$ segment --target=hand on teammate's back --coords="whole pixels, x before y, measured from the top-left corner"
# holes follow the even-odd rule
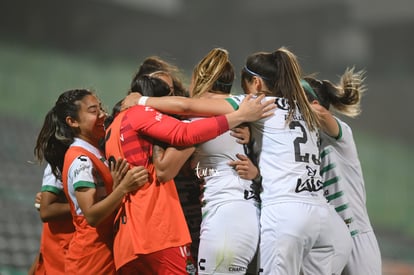
[[[121,110],[122,111],[129,108],[130,107],[137,105],[139,100],[142,96],[140,93],[134,92],[126,96],[124,100],[122,101]]]
[[[275,103],[275,99],[271,99],[264,101],[265,95],[261,95],[255,98],[249,94],[243,100],[239,106],[239,109],[235,112],[238,112],[245,122],[252,122],[264,118],[268,117],[273,115],[276,107]]]
[[[235,155],[237,156],[238,160],[234,160],[229,162],[229,165],[233,167],[237,172],[241,179],[252,180],[259,176],[259,171],[258,169],[247,156],[240,154]]]
[[[142,166],[138,166],[129,168],[129,163],[124,159],[118,159],[118,161],[110,161],[110,167],[111,173],[113,180],[113,190],[117,187],[122,188],[125,194],[126,193],[135,191],[140,187],[144,185],[148,180],[148,171]]]
[[[135,191],[148,182],[148,171],[145,167],[141,166],[135,166],[130,169],[122,180],[119,186],[123,188],[125,193],[127,193]]]
[[[248,125],[244,124],[243,124],[231,129],[230,135],[236,138],[236,142],[240,144],[248,144],[250,140],[250,131]]]
[[[109,161],[109,166],[111,173],[113,181],[113,189],[115,189],[120,183],[128,171],[129,167],[129,165],[126,159],[118,159],[116,162],[115,160],[110,158]]]

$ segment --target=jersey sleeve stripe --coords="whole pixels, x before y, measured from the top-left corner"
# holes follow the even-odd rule
[[[344,191],[339,191],[341,192],[337,192],[333,194],[326,197],[326,198],[328,201],[329,202],[337,198],[342,197],[344,193],[342,192]]]
[[[50,192],[55,194],[58,195],[62,192],[64,191],[62,190],[61,190],[54,186],[46,185],[41,187],[41,192]]]
[[[226,98],[225,100],[230,103],[230,104],[233,108],[234,110],[238,110],[239,106],[232,98]]]
[[[348,208],[348,204],[344,204],[344,205],[339,206],[334,209],[338,212],[340,212]]]
[[[74,184],[74,190],[78,190],[76,189],[86,187],[89,188],[94,188],[96,187],[94,183],[93,182],[83,181],[79,181],[75,183]]]
[[[337,183],[339,181],[339,177],[335,177],[333,178],[328,180],[323,183],[323,187],[326,187],[333,184]]]
[[[336,165],[334,164],[330,164],[326,166],[321,169],[320,174],[322,175],[328,171],[333,169],[333,167],[334,169]]]

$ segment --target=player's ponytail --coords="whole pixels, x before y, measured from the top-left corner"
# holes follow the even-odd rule
[[[45,160],[50,164],[54,175],[58,178],[60,178],[60,171],[62,171],[63,167],[64,156],[71,143],[74,141],[75,134],[66,122],[66,118],[69,116],[77,119],[78,117],[79,106],[77,102],[87,95],[92,95],[91,91],[84,89],[78,89],[74,90],[70,90],[61,94],[56,102],[55,106],[46,114],[43,125],[38,135],[34,151],[35,158],[41,163]]]
[[[343,114],[350,117],[354,117],[358,116],[361,112],[360,102],[363,94],[366,90],[365,82],[365,71],[361,71],[355,72],[353,68],[347,68],[345,72],[342,76],[339,85],[341,93],[340,91],[339,103],[336,104],[332,104],[334,108]]]
[[[193,72],[193,89],[191,92],[193,97],[200,97],[204,93],[209,91],[214,93],[230,93],[235,75],[233,66],[229,60],[229,55],[226,49],[219,48],[214,48],[194,67]]]
[[[347,68],[343,75],[342,75],[339,83],[335,85],[328,80],[319,80],[314,77],[309,76],[304,78],[310,85],[317,95],[317,99],[319,103],[328,110],[332,109],[337,112],[350,117],[357,117],[361,112],[360,104],[361,98],[366,89],[364,82],[365,78],[365,71],[354,72],[354,68]]]

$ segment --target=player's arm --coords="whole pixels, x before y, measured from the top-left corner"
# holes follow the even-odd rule
[[[59,194],[59,195],[53,192],[47,191],[43,191],[40,200],[40,217],[43,222],[47,222],[55,220],[67,218],[71,216],[69,203],[65,201],[64,196],[63,198],[63,193]]]
[[[241,154],[237,154],[236,157],[239,159],[232,161],[230,161],[229,164],[231,166],[235,169],[240,177],[240,178],[248,180],[256,180],[260,178],[261,177],[260,172],[258,167],[254,165],[250,158],[246,156]]]
[[[245,152],[247,155],[238,154],[235,156],[239,159],[232,161],[230,161],[229,164],[231,166],[236,170],[240,178],[250,180],[257,180],[261,177],[259,169],[252,160],[253,153],[251,148],[250,130],[247,125],[242,125],[241,127],[237,127],[233,129],[231,135],[236,138],[236,141],[244,146]]]
[[[37,210],[40,211],[40,206],[41,196],[41,192],[37,192],[35,196],[35,203],[34,205]]]
[[[187,160],[195,150],[195,147],[169,147],[165,148],[159,145],[153,145],[153,162],[155,167],[157,179],[161,182],[165,182],[170,180],[177,176],[181,168]]]
[[[341,134],[340,132],[341,130],[339,125],[337,121],[330,111],[325,108],[316,101],[313,101],[311,107],[312,105],[313,110],[317,113],[319,121],[321,126],[321,130],[325,132],[328,135],[334,138],[339,138]]]
[[[75,178],[74,189],[75,187],[75,195],[80,208],[89,225],[96,227],[104,220],[116,210],[117,210],[122,200],[127,193],[132,192],[136,190],[147,182],[148,182],[148,171],[142,166],[138,166],[130,168],[120,182],[110,194],[103,198],[98,196],[95,183],[83,179],[94,179],[92,170],[93,165],[90,162],[90,170],[83,170],[84,176],[78,174],[79,178]],[[74,167],[79,167],[75,163]],[[76,170],[76,168],[71,168],[71,170]],[[118,167],[122,170],[121,166]],[[87,161],[91,162],[89,159]]]
[[[233,107],[229,103],[222,99],[207,99],[191,98],[175,96],[153,97],[142,97],[140,93],[130,93],[124,100],[122,104],[122,109],[127,108],[138,104],[153,107],[153,108],[165,113],[169,113],[181,115],[200,116],[208,116],[226,114],[234,111]],[[146,99],[142,100],[142,98]]]
[[[36,201],[39,205],[39,211],[40,217],[43,222],[47,222],[58,219],[64,219],[70,217],[70,207],[65,196],[63,192],[63,186],[61,181],[52,173],[51,166],[48,164],[45,168],[42,181],[42,185],[40,194],[38,193],[36,197]]]
[[[207,116],[227,114],[234,112],[235,108],[226,99],[198,98],[191,98],[174,96],[156,97],[145,97],[138,93],[130,93],[124,100],[122,104],[123,109],[136,105],[140,105],[149,106],[162,112],[182,115],[199,116]],[[274,104],[274,99],[268,100],[262,103],[264,96],[263,95],[252,100],[252,95],[248,95],[243,101],[240,106],[251,100],[254,103],[263,105],[264,112],[263,116],[256,119],[246,120],[243,122],[250,122],[265,117],[270,116],[273,112],[269,113],[276,107]]]
[[[128,112],[132,117],[139,116],[139,120],[131,121],[131,127],[141,134],[146,135],[174,146],[188,146],[204,142],[213,138],[244,122],[254,121],[272,115],[276,106],[273,99],[262,103],[263,96],[251,100],[251,96],[246,96],[237,110],[227,114],[193,121],[189,123],[181,121],[167,115],[161,113],[149,107],[145,107],[145,113],[142,108],[133,108]],[[222,103],[227,104],[232,109],[231,105],[226,100],[222,100]]]
[[[248,145],[250,142],[250,131],[249,127],[247,123],[244,123],[235,128],[231,129],[230,135],[236,138],[236,142],[243,145]]]
[[[110,158],[109,161],[109,167],[110,169],[113,182],[112,190],[114,190],[121,182],[124,177],[128,171],[130,166],[126,159],[119,158],[118,160],[113,159],[115,158]]]
[[[265,118],[272,116],[276,107],[274,98],[266,101],[262,101],[266,96],[263,94],[257,97],[253,98],[253,95],[249,94],[243,100],[240,104],[238,109],[230,113],[225,114],[230,129],[236,127],[241,124],[245,122],[252,122],[260,119]],[[227,100],[222,100],[230,105]]]

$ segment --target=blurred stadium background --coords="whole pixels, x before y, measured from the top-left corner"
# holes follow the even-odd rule
[[[41,224],[37,211],[33,207],[35,193],[40,190],[43,167],[32,163],[35,140],[45,114],[50,109],[61,92],[76,87],[84,87],[96,90],[108,108],[125,95],[133,74],[144,58],[154,54],[180,67],[187,84],[193,65],[213,47],[223,47],[229,50],[232,61],[239,72],[247,54],[261,50],[270,51],[285,45],[298,56],[305,73],[319,72],[321,78],[337,80],[348,65],[367,70],[368,91],[362,101],[363,113],[359,118],[347,121],[353,127],[366,181],[368,211],[379,241],[384,263],[384,274],[414,274],[410,265],[414,264],[414,227],[411,173],[414,162],[412,141],[414,137],[413,116],[411,105],[414,95],[412,87],[414,72],[414,3],[410,0],[348,0],[344,1],[304,0],[279,1],[275,0],[219,0],[201,1],[179,0],[76,0],[69,1],[48,0],[39,1],[3,0],[0,4],[0,94],[0,155],[3,163],[0,167],[0,274],[25,274],[39,247]],[[234,92],[241,92],[240,85],[236,85]]]

